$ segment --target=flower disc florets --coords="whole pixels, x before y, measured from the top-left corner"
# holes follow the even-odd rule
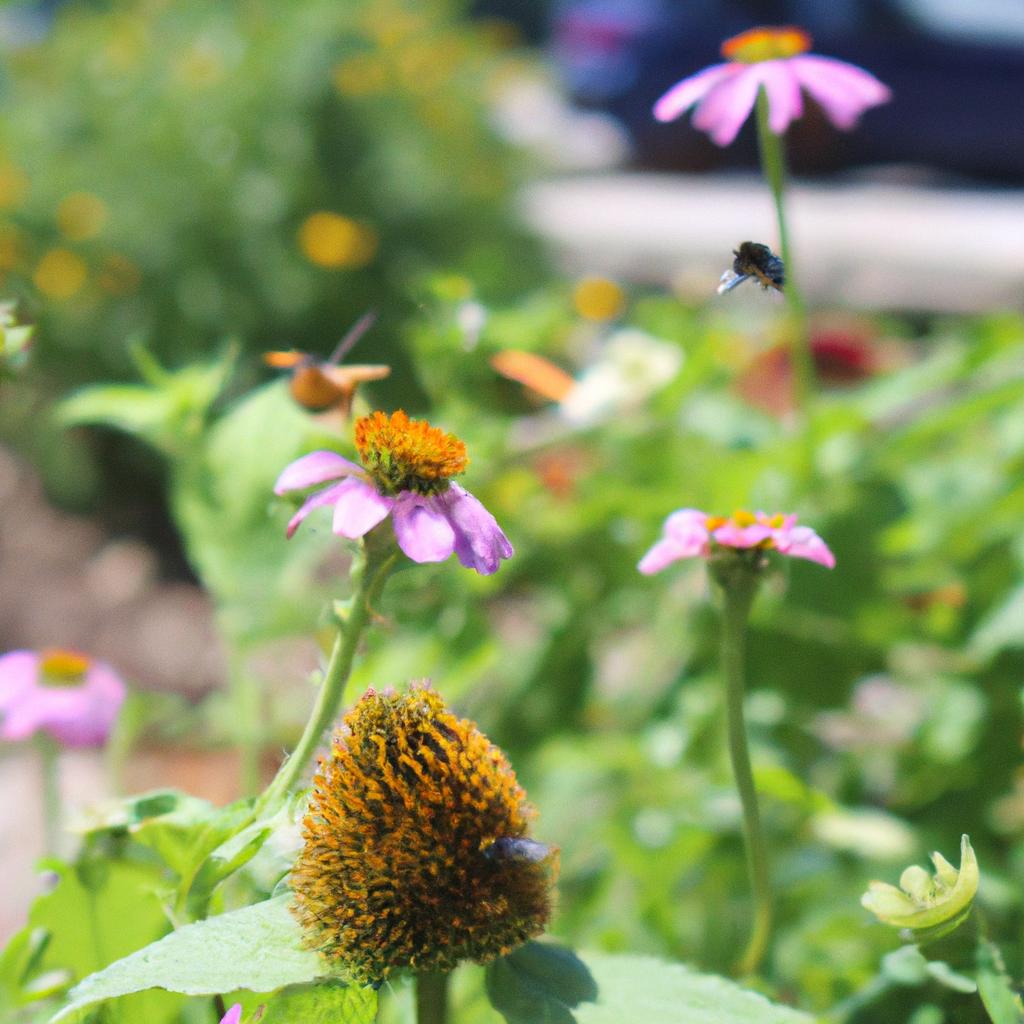
[[[764,61],[789,58],[810,51],[812,39],[807,32],[797,27],[788,27],[756,27],[725,40],[721,47],[721,53],[726,59],[744,63],[756,63]]]
[[[504,754],[473,723],[450,714],[437,692],[417,687],[406,694],[367,692],[347,717],[335,738],[330,757],[321,761],[304,825],[305,844],[292,873],[296,915],[307,932],[309,944],[341,962],[354,980],[377,984],[398,968],[446,972],[464,958],[486,963],[543,931],[550,914],[557,853],[525,837],[532,812]]]
[[[398,410],[390,416],[380,411],[356,420],[354,440],[362,463],[384,494],[394,495],[406,490],[426,495],[441,493],[448,488],[450,478],[464,471],[468,463],[465,443],[454,436],[430,425],[426,420],[411,420],[404,411]]]

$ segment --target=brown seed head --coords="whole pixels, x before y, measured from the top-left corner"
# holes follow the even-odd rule
[[[417,686],[405,694],[367,692],[345,719],[328,759],[322,759],[304,825],[305,844],[291,875],[296,914],[307,933],[309,944],[343,963],[354,980],[377,984],[395,969],[407,967],[417,971],[448,971],[464,958],[486,963],[543,931],[551,911],[557,852],[524,840],[533,811],[506,758],[470,721],[456,718],[432,689]]]

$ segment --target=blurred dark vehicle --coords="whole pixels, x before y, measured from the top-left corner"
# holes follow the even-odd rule
[[[923,0],[832,0],[828,2],[720,2],[701,0],[563,0],[554,7],[550,47],[566,87],[579,105],[606,110],[621,119],[632,138],[638,163],[659,169],[686,170],[756,166],[757,154],[753,126],[748,122],[734,146],[720,149],[688,124],[689,115],[667,126],[654,122],[650,112],[654,101],[677,80],[721,59],[718,50],[723,39],[759,24],[799,24],[812,34],[814,52],[862,65],[893,89],[893,102],[868,112],[855,133],[836,132],[810,100],[790,133],[792,166],[800,173],[827,173],[854,165],[910,162],[949,172],[1017,183],[1024,179],[1024,4],[1017,0],[982,0],[973,4]]]

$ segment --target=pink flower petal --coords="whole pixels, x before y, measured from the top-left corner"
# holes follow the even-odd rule
[[[242,1011],[242,1004],[234,1004],[227,1012],[221,1020],[219,1024],[240,1024]]]
[[[408,557],[417,563],[440,562],[448,558],[455,549],[456,538],[454,530],[443,510],[435,506],[436,498],[429,498],[410,492],[403,492],[396,501],[393,516],[394,530],[399,546]]]
[[[790,123],[802,115],[803,105],[799,82],[788,61],[774,60],[757,65],[761,82],[765,89],[768,101],[770,130],[775,134],[780,135],[786,131]]]
[[[21,699],[22,694],[34,687],[38,676],[39,656],[36,652],[25,650],[15,650],[0,657],[0,718]],[[2,735],[2,721],[0,721],[0,735]]]
[[[891,97],[891,91],[870,73],[852,64],[816,55],[803,55],[789,59],[789,64],[801,84],[820,105],[835,126],[845,131],[853,127],[865,109],[888,101]]]
[[[355,539],[363,536],[386,517],[395,505],[395,499],[380,495],[373,486],[361,479],[350,477],[337,486],[336,490],[333,532],[350,539]]]
[[[760,76],[756,65],[735,65],[740,67],[740,72],[714,86],[701,101],[694,114],[692,121],[694,127],[709,134],[713,142],[720,146],[727,146],[733,141],[753,108],[760,85]]]
[[[716,543],[733,548],[748,548],[756,546],[773,535],[772,529],[759,523],[742,527],[730,520],[712,532],[712,537]]]
[[[835,567],[835,557],[823,540],[808,526],[796,526],[791,529],[783,531],[777,531],[775,537],[775,546],[782,554],[810,560],[831,569]]]
[[[319,450],[308,454],[291,463],[283,470],[274,486],[274,492],[279,495],[295,490],[301,490],[355,473],[363,473],[363,468],[334,452],[323,450]]]
[[[709,535],[706,526],[707,514],[695,509],[683,509],[672,513],[667,519],[663,528],[663,535],[642,558],[638,564],[638,570],[645,575],[650,575],[660,571],[676,560],[708,554]]]
[[[298,510],[288,523],[286,530],[286,537],[290,539],[304,519],[315,509],[327,505],[334,504],[347,480],[341,483],[333,485],[311,495]]]
[[[706,525],[708,516],[703,511],[692,509],[681,509],[669,515],[663,527],[663,534],[674,541],[687,551],[686,557],[703,553],[706,549],[709,537]]]
[[[665,122],[673,120],[679,116],[695,103],[703,98],[709,90],[719,83],[737,74],[742,69],[735,63],[724,63],[710,66],[678,82],[660,97],[653,107],[653,115],[658,121]]]
[[[474,569],[482,575],[490,575],[497,571],[501,560],[511,557],[513,553],[512,545],[495,520],[478,499],[460,486],[453,483],[445,494],[440,497],[446,516],[454,531],[455,539],[455,552],[461,564],[465,567]]]
[[[655,543],[641,559],[637,566],[638,570],[645,575],[651,575],[661,571],[673,562],[689,556],[673,540],[661,539]]]

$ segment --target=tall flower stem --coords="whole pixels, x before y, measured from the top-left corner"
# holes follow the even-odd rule
[[[712,560],[710,568],[722,594],[721,659],[726,691],[728,745],[735,782],[741,801],[748,871],[754,902],[753,919],[749,941],[736,966],[738,975],[748,975],[756,970],[767,949],[772,923],[772,904],[767,853],[749,755],[744,715],[746,640],[748,615],[758,586],[758,567],[730,550]]]
[[[447,1024],[448,1014],[448,990],[449,974],[445,972],[423,972],[416,975],[416,1024]]]
[[[37,744],[40,755],[43,797],[42,802],[44,825],[44,833],[47,855],[56,855],[61,829],[62,807],[59,774],[59,747],[48,735],[37,736]]]
[[[815,375],[811,352],[806,309],[799,287],[789,232],[786,211],[787,172],[783,140],[771,130],[769,123],[769,103],[764,87],[759,90],[756,105],[756,119],[761,165],[773,196],[781,254],[785,267],[784,295],[788,306],[790,325],[790,345],[796,406],[798,410],[806,412],[815,390]]]
[[[297,746],[257,802],[255,809],[257,814],[277,806],[301,777],[318,746],[325,731],[338,715],[360,638],[371,618],[373,605],[379,597],[398,555],[392,540],[384,542],[372,531],[364,539],[362,552],[352,570],[354,589],[347,616],[339,628],[314,707]]]

